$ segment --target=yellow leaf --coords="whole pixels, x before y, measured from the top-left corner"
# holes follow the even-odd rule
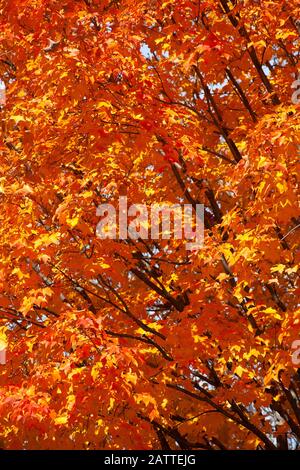
[[[79,216],[76,216],[72,218],[67,218],[66,221],[68,225],[72,228],[73,228],[78,224],[79,220]]]
[[[278,190],[280,193],[281,194],[287,191],[288,188],[286,183],[284,180],[281,184],[279,181],[276,186]]]
[[[110,268],[110,264],[109,266],[108,264],[104,262],[100,262],[100,264],[101,268],[106,269]]]
[[[159,38],[155,40],[155,44],[159,44],[164,42],[165,38],[166,37],[163,37]]]
[[[250,352],[248,353],[244,353],[243,356],[244,359],[248,360],[253,356],[257,358],[258,356],[259,358],[260,352],[258,350],[254,349],[250,349]]]
[[[100,429],[103,425],[103,421],[102,419],[98,419],[96,422],[97,428],[95,431],[95,435],[98,435],[100,431],[99,427]]]
[[[150,189],[146,189],[145,192],[146,196],[148,197],[154,194],[155,194],[155,190],[152,188],[148,188]]]
[[[91,375],[94,381],[96,380],[99,374],[99,366],[95,365],[92,367],[91,374]]]
[[[25,121],[24,117],[20,115],[13,115],[15,116],[11,116],[11,119],[15,121],[16,125],[17,124],[22,121]]]
[[[68,421],[68,417],[66,415],[62,415],[60,416],[56,418],[55,417],[54,423],[57,425],[62,425],[67,423]]]
[[[31,341],[27,341],[29,342],[26,342],[27,348],[28,346],[28,351],[31,353],[32,352],[34,343],[31,342]]]
[[[225,273],[221,273],[217,276],[217,280],[222,281],[225,279],[228,279],[229,277],[229,275]]]
[[[76,399],[75,395],[69,395],[67,399],[67,404],[66,408],[70,411],[74,406],[76,401]]]
[[[298,265],[294,266],[296,267],[286,269],[286,273],[289,275],[293,273],[296,273],[298,270]]]
[[[26,316],[31,309],[32,307],[35,303],[35,299],[32,297],[26,297],[26,295],[23,299],[23,301],[21,306],[19,309],[21,313],[25,316]]]
[[[135,400],[137,403],[138,404],[142,402],[143,403],[147,406],[151,403],[155,405],[156,407],[156,402],[154,398],[150,394],[146,393],[142,393],[140,394],[136,394],[135,396]]]
[[[28,396],[33,397],[35,396],[36,392],[35,386],[31,385],[28,389],[27,387],[26,393]]]
[[[81,196],[81,197],[86,198],[92,197],[94,193],[92,192],[94,191],[86,191],[82,193]]]
[[[111,108],[111,104],[107,102],[102,101],[98,103],[96,107],[97,107],[97,109],[102,107]]]
[[[282,319],[281,315],[279,315],[275,309],[271,307],[268,308],[262,311],[265,313],[270,314],[273,316],[273,318],[281,320]]]
[[[113,408],[115,401],[115,399],[111,397],[110,400],[109,404],[108,411],[111,411]]]
[[[243,373],[247,370],[245,369],[241,366],[239,366],[235,368],[234,373],[235,374],[239,376],[240,377],[242,377]]]
[[[52,244],[54,244],[58,245],[59,243],[60,234],[58,233],[53,233],[49,235],[47,234],[43,235],[33,243],[35,248],[39,248],[41,246],[48,246]]]
[[[271,272],[273,273],[276,272],[283,273],[284,269],[285,271],[286,266],[282,264],[278,264],[271,268]]]
[[[165,409],[168,403],[168,401],[165,397],[165,400],[164,398],[161,405],[163,409],[164,408]]]
[[[137,384],[137,374],[135,373],[129,372],[123,375],[123,376],[126,380],[127,382],[132,383],[135,385]]]
[[[25,275],[21,270],[19,267],[17,267],[13,269],[12,274],[16,274],[19,280],[23,279],[24,277],[28,278],[30,276],[27,274]]]

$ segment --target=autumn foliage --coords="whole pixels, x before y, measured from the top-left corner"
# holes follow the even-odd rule
[[[297,363],[292,361],[292,344],[300,339],[299,272],[299,105],[292,102],[292,85],[299,73],[299,0],[165,0],[0,0],[0,76],[6,96],[1,104],[0,177],[0,339],[7,344],[6,364],[0,365],[0,445],[7,449],[293,449],[300,447],[300,376]],[[117,205],[119,196],[127,196],[130,203],[153,204],[159,202],[205,204],[205,242],[202,250],[187,252],[184,240],[100,240],[96,235],[98,205],[107,202]]]

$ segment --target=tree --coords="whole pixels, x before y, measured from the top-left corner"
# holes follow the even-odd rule
[[[299,65],[298,0],[210,0],[204,1],[84,0],[1,0],[0,71],[6,97],[1,107],[0,197],[1,201],[0,294],[1,338],[7,338],[6,364],[0,366],[0,425],[1,447],[14,449],[294,449],[300,446],[300,379],[297,362],[292,360],[294,342],[300,338],[299,286],[297,282],[299,265],[299,104],[291,99]],[[96,236],[97,206],[108,202],[116,206],[120,196],[127,196],[129,204],[181,203],[205,205],[205,241],[203,249],[188,252],[184,240],[101,239]]]

